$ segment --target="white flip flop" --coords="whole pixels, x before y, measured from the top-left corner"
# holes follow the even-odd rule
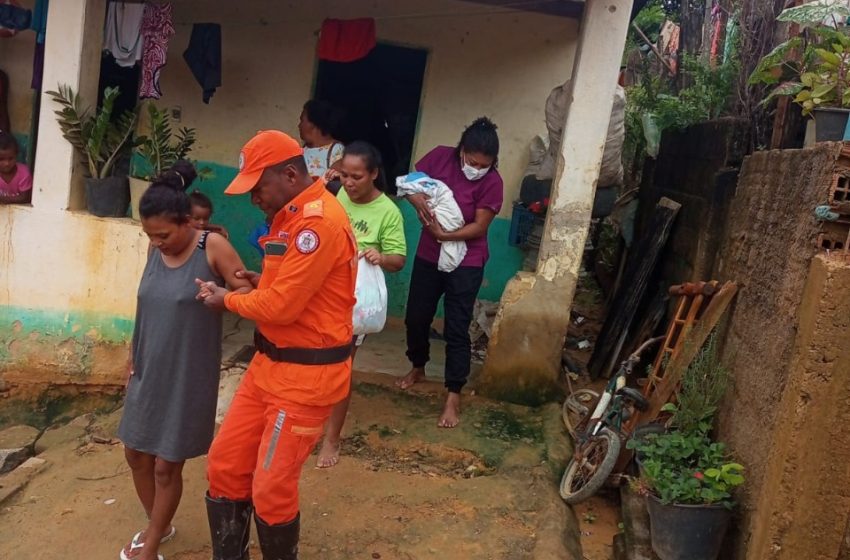
[[[171,527],[171,531],[167,534],[162,537],[159,544],[163,544],[171,540],[175,537],[176,533],[176,528],[173,524]],[[143,531],[139,531],[139,532],[135,534],[131,542],[132,545],[136,545],[140,543],[138,541]]]
[[[143,548],[144,543],[137,543],[133,542],[135,543],[131,543],[130,550],[137,550]],[[122,549],[119,556],[120,560],[135,560],[127,556],[123,548]],[[157,554],[157,560],[165,560],[163,554]]]

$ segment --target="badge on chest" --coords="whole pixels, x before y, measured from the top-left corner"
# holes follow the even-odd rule
[[[275,240],[266,242],[264,248],[265,254],[271,256],[278,255],[284,255],[288,248],[287,242],[279,241]]]

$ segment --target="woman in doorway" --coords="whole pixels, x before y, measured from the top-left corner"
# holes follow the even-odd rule
[[[320,100],[309,100],[304,106],[300,116],[298,128],[300,137],[304,144],[304,158],[307,164],[310,175],[315,179],[325,176],[330,169],[338,170],[344,147],[342,143],[333,137],[339,125],[340,117],[340,111],[330,103]]]
[[[403,219],[397,206],[385,193],[387,186],[383,171],[381,154],[373,145],[357,140],[345,148],[339,172],[342,188],[336,196],[348,214],[356,238],[360,255],[373,265],[380,266],[385,272],[397,272],[403,268],[406,260],[406,242],[403,227]],[[317,467],[322,468],[332,467],[338,463],[341,432],[350,402],[350,390],[347,398],[334,407],[327,428],[326,434],[317,459]],[[358,348],[363,342],[365,335],[355,336],[352,356],[353,360]]]
[[[440,297],[444,295],[444,336],[446,344],[445,385],[449,393],[437,426],[453,429],[460,421],[460,393],[469,376],[471,355],[469,329],[475,300],[483,279],[484,267],[489,255],[487,237],[488,227],[500,210],[503,200],[503,181],[496,168],[499,144],[496,125],[487,118],[478,118],[463,131],[458,147],[438,146],[416,163],[416,169],[445,183],[451,190],[463,214],[465,225],[457,231],[445,232],[428,209],[426,194],[416,194],[407,197],[417,212],[423,228],[413,267],[406,312],[407,356],[413,365],[411,371],[396,384],[404,390],[425,378],[425,366],[429,360],[429,334]],[[468,251],[460,266],[451,272],[440,272],[437,267],[440,251],[440,243],[446,241],[466,241]]]
[[[149,523],[120,552],[120,559],[154,560],[163,558],[158,553],[159,544],[173,538],[175,530],[171,523],[182,494],[182,470],[185,460],[207,453],[214,431],[221,356],[222,316],[195,299],[197,294],[196,278],[213,279],[222,286],[225,281],[234,288],[250,288],[250,283],[234,274],[244,266],[232,246],[220,234],[197,230],[190,222],[191,203],[186,191],[197,175],[189,162],[181,161],[153,182],[140,201],[142,226],[150,241],[147,263],[138,290],[137,311],[129,367],[129,373],[123,417],[118,429],[137,493]]]

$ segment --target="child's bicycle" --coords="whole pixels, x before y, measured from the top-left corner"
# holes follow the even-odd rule
[[[560,496],[569,504],[577,504],[592,496],[600,489],[611,474],[619,456],[622,441],[630,435],[623,432],[623,426],[626,420],[632,416],[634,410],[642,411],[647,409],[649,403],[639,390],[627,386],[627,380],[638,363],[643,352],[665,338],[659,337],[645,342],[621,364],[616,374],[612,377],[598,401],[592,414],[583,418],[576,428],[576,445],[573,457],[567,466],[560,484]]]

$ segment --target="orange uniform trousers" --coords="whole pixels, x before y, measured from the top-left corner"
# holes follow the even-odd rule
[[[302,467],[323,432],[324,425],[332,410],[332,406],[307,406],[289,402],[258,387],[249,367],[208,454],[209,495],[213,498],[239,501],[252,500],[256,514],[267,524],[274,525],[292,521],[299,512],[299,481]]]

